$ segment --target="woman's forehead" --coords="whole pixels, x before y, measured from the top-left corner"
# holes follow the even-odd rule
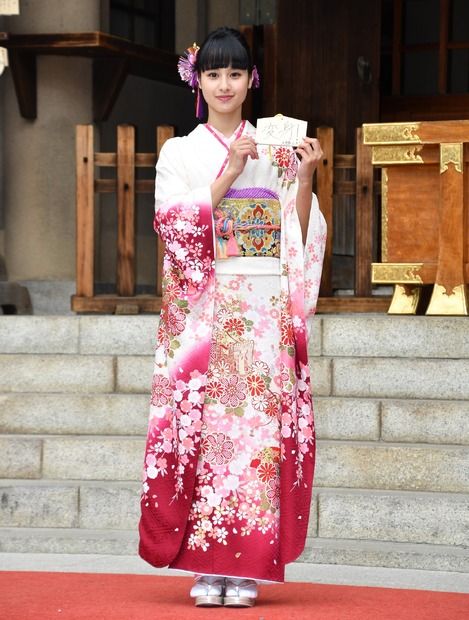
[[[232,65],[227,65],[229,66],[222,66],[209,68],[202,71],[202,72],[223,71],[230,71],[234,70],[239,72],[246,71],[247,73],[247,69],[233,67]]]

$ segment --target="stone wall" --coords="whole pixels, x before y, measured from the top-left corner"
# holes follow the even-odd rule
[[[92,60],[75,57],[39,56],[37,60],[37,118],[29,121],[21,117],[9,68],[0,78],[0,159],[0,253],[5,259],[9,279],[27,286],[31,296],[34,314],[65,314],[70,312],[70,297],[75,288],[75,125],[92,122]],[[155,125],[170,124],[175,126],[177,135],[184,135],[196,125],[194,114],[194,96],[188,88],[168,85],[129,76],[125,83],[109,119],[97,126],[97,146],[106,151],[115,151],[116,126],[122,122],[137,126],[138,148],[141,152],[154,151]],[[21,0],[19,16],[4,16],[2,30],[12,33],[26,33],[107,31],[109,23],[109,0],[82,0],[75,2],[56,0]],[[200,41],[207,31],[221,25],[237,26],[239,1],[176,0],[176,52],[181,53],[195,40]],[[112,285],[115,280],[115,203],[107,198],[97,203],[96,226],[98,240],[95,269],[97,282]],[[141,199],[137,216],[137,281],[145,286],[155,283],[156,257],[156,240],[152,227],[153,200],[149,196]]]

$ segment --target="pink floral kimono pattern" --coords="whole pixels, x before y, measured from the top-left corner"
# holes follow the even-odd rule
[[[139,550],[141,557],[156,567],[171,566],[196,573],[229,575],[278,582],[284,579],[284,566],[298,557],[304,546],[310,509],[315,453],[314,421],[307,351],[309,324],[316,307],[326,235],[324,220],[313,195],[307,240],[304,248],[295,206],[297,159],[290,148],[257,147],[261,159],[249,162],[218,210],[211,205],[210,185],[226,162],[228,146],[212,129],[202,125],[186,137],[168,140],[161,153],[157,167],[155,228],[165,243],[163,302],[158,330],[149,425],[143,477]],[[229,211],[240,229],[228,241],[220,236],[220,221]],[[256,133],[250,123],[243,123],[238,132]],[[249,211],[255,218],[249,223]]]

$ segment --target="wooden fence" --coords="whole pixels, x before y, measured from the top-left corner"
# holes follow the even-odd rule
[[[136,167],[154,167],[161,148],[165,141],[174,135],[174,128],[160,125],[156,129],[156,153],[135,153],[135,127],[124,125],[117,128],[117,153],[94,153],[92,125],[78,125],[76,132],[76,166],[77,182],[76,197],[77,219],[77,279],[76,294],[72,296],[71,307],[74,312],[118,313],[158,312],[161,307],[161,279],[163,248],[161,241],[157,238],[157,272],[156,295],[136,295],[135,210],[136,193],[154,193],[154,179],[136,179]],[[375,198],[380,192],[380,184],[374,181],[369,147],[363,145],[360,128],[357,132],[357,154],[334,154],[333,128],[319,128],[317,134],[325,154],[317,172],[317,192],[320,206],[328,225],[328,237],[318,312],[386,312],[390,303],[390,297],[379,297],[372,295],[371,268],[373,249],[377,245],[376,206]],[[355,252],[355,283],[353,295],[335,296],[332,284],[332,236],[334,212],[334,199],[337,195],[355,197],[356,211]],[[117,197],[117,257],[116,294],[95,294],[94,259],[96,241],[94,228],[95,208],[95,196],[103,193],[115,193]],[[100,178],[95,173],[96,168],[117,167],[117,179]],[[355,180],[338,180],[337,170],[348,170],[355,174]]]
[[[142,167],[154,168],[161,149],[166,140],[174,135],[174,128],[169,126],[157,126],[156,131],[156,153],[135,153],[135,128],[127,124],[117,127],[117,153],[104,153],[94,152],[93,125],[78,125],[76,131],[76,164],[77,264],[76,294],[72,296],[71,307],[74,312],[120,313],[157,312],[161,309],[161,281],[160,276],[162,268],[163,246],[159,238],[155,237],[157,245],[157,278],[156,295],[136,295],[135,212],[135,198],[137,193],[154,194],[154,179],[136,179],[136,168]],[[94,261],[95,235],[94,227],[95,205],[95,194],[114,193],[117,197],[117,258],[116,295],[95,295]],[[117,179],[95,178],[95,168],[117,167]]]

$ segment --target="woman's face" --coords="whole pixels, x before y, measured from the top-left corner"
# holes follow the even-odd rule
[[[249,77],[248,71],[244,69],[234,69],[230,67],[226,68],[214,69],[202,72],[200,76],[200,87],[203,93],[204,98],[210,110],[220,114],[230,114],[239,110],[247,95],[248,88],[252,87],[251,86],[253,76]]]

